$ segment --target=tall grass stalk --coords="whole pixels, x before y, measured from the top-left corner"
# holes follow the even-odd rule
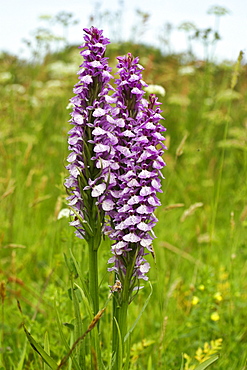
[[[221,150],[221,154],[219,164],[219,170],[217,180],[216,192],[214,202],[212,213],[211,234],[211,243],[213,243],[215,230],[216,220],[219,202],[222,180],[224,164],[226,147],[224,144],[225,144],[227,139],[229,127],[229,118],[227,117],[231,117],[232,107],[232,98],[228,104],[228,107],[226,117],[226,121],[223,134],[223,145]],[[238,59],[236,63],[233,71],[230,86],[232,93],[237,83],[237,77],[239,74],[243,57],[243,53],[244,52],[240,51]]]

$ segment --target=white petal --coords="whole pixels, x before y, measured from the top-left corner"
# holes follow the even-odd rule
[[[106,133],[107,132],[100,127],[96,127],[92,132],[93,135],[102,135]]]
[[[93,80],[92,81],[92,76],[88,75],[84,75],[86,76],[82,76],[80,80],[80,81],[86,83],[84,84],[88,84],[92,82]]]
[[[140,214],[146,214],[150,213],[147,206],[146,205],[142,205],[140,206],[135,210]]]
[[[74,114],[73,117],[73,121],[80,125],[83,124],[84,120],[82,116],[83,115],[78,114]]]
[[[110,147],[107,145],[102,144],[98,144],[94,147],[94,151],[97,153],[104,152],[110,150]]]
[[[139,272],[146,273],[149,271],[150,267],[149,263],[145,263],[141,265],[139,269],[141,271]]]
[[[113,209],[114,207],[114,202],[112,200],[108,199],[107,199],[103,201],[102,206],[103,210],[105,211],[109,211]]]
[[[146,170],[142,170],[138,176],[138,177],[143,178],[149,178],[153,176],[152,172]]]
[[[149,186],[143,186],[141,190],[140,191],[140,195],[142,196],[146,196],[154,192]]]
[[[152,244],[152,240],[150,239],[142,239],[140,243],[143,247],[147,247],[151,245]]]
[[[104,191],[106,188],[106,184],[98,184],[100,185],[96,185],[93,189],[91,194],[92,196],[93,197],[97,197],[101,195]]]
[[[93,113],[93,116],[96,117],[100,117],[104,115],[106,114],[104,113],[106,113],[104,109],[100,108],[96,108]]]
[[[133,233],[130,233],[126,235],[123,237],[123,241],[124,240],[128,242],[133,242],[133,243],[137,242],[141,240],[140,237]]]
[[[150,230],[150,226],[144,222],[140,222],[137,226],[138,229],[142,231],[149,231]]]
[[[71,210],[67,208],[62,208],[64,209],[61,209],[57,217],[58,220],[65,217],[68,218],[71,214],[72,216],[72,214]]]

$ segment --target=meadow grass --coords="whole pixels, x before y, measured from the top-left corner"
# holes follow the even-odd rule
[[[123,44],[109,48],[110,62],[114,63],[115,56],[129,51],[140,56],[140,62],[145,66],[144,79],[147,83],[162,85],[166,90],[166,97],[161,97],[163,114],[166,119],[168,151],[164,155],[167,166],[164,171],[162,205],[157,211],[158,223],[156,227],[155,259],[149,258],[152,267],[149,274],[153,291],[149,303],[131,336],[131,369],[158,369],[171,370],[180,369],[183,353],[185,358],[184,369],[193,370],[211,351],[220,352],[221,356],[212,369],[247,370],[246,280],[247,276],[246,251],[247,229],[247,155],[246,66],[240,65],[234,75],[234,63],[216,64],[192,61],[189,68],[183,64],[183,55],[163,57],[158,50],[141,46]],[[0,220],[1,263],[0,272],[1,320],[0,369],[46,369],[41,360],[28,343],[22,325],[23,321],[39,343],[47,346],[46,332],[48,334],[50,351],[56,361],[67,354],[60,337],[57,315],[63,324],[62,332],[66,338],[70,338],[70,326],[74,321],[73,305],[69,297],[70,275],[63,254],[70,258],[70,249],[77,260],[83,274],[87,274],[87,246],[75,237],[67,219],[57,219],[58,212],[66,206],[63,184],[66,174],[67,138],[69,113],[66,109],[79,64],[77,48],[69,48],[64,53],[51,55],[38,65],[28,64],[8,55],[3,55],[0,61],[3,71],[10,73],[2,82],[0,159],[1,163],[0,188],[1,209]],[[106,262],[110,256],[110,243],[105,241],[99,251],[100,307],[105,303],[113,277],[107,271]],[[106,364],[110,361],[111,342],[108,327],[111,320],[111,311],[108,307],[100,323],[102,330],[102,355]],[[129,323],[133,325],[150,293],[150,286],[145,282],[145,288],[139,292],[129,311]],[[17,300],[21,303],[22,315],[17,306]],[[83,321],[88,315],[82,311]]]

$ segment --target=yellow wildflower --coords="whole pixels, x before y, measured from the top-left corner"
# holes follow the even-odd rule
[[[220,317],[217,311],[216,311],[212,313],[210,317],[212,321],[217,321],[221,318]]]
[[[223,300],[222,296],[220,292],[216,292],[214,295],[214,299],[219,302]]]
[[[199,298],[197,296],[193,296],[192,299],[192,305],[197,305],[199,302]]]

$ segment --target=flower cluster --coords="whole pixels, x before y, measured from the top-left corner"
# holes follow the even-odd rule
[[[161,170],[165,164],[162,158],[165,147],[163,133],[166,129],[159,123],[162,118],[158,100],[152,93],[147,101],[144,97],[146,84],[142,79],[142,72],[143,68],[139,63],[139,59],[129,54],[123,57],[118,57],[118,70],[119,78],[115,80],[117,86],[112,95],[108,94],[112,89],[109,83],[111,76],[104,53],[108,40],[102,37],[102,31],[92,28],[86,31],[86,49],[81,52],[85,60],[82,65],[83,69],[79,75],[79,82],[75,87],[76,96],[70,100],[74,105],[71,122],[74,126],[69,133],[69,148],[71,152],[68,158],[70,176],[65,185],[70,190],[69,203],[74,210],[77,217],[72,223],[82,236],[86,238],[88,224],[92,230],[90,216],[90,208],[93,204],[97,209],[100,216],[101,229],[114,241],[111,250],[113,255],[108,262],[114,265],[108,269],[114,270],[123,284],[128,266],[132,265],[131,280],[132,291],[138,279],[148,280],[146,274],[149,269],[149,265],[145,258],[146,253],[153,252],[152,243],[155,236],[152,230],[157,221],[154,212],[160,202],[157,196],[157,192],[161,192]]]
[[[65,186],[68,190],[69,194],[68,198],[69,204],[76,216],[75,220],[71,222],[71,225],[76,227],[76,235],[87,239],[95,234],[101,226],[102,214],[100,218],[96,207],[96,203],[94,198],[104,191],[105,185],[98,186],[94,184],[98,177],[100,170],[96,167],[92,158],[94,154],[94,148],[92,140],[92,132],[106,112],[111,110],[108,100],[108,93],[112,88],[109,82],[112,77],[110,73],[111,71],[107,62],[107,58],[104,57],[107,43],[109,45],[109,40],[103,37],[103,31],[93,27],[84,30],[86,34],[84,37],[85,43],[80,47],[84,49],[80,53],[84,58],[84,62],[80,65],[79,76],[79,82],[75,85],[74,90],[75,96],[70,100],[73,105],[72,117],[70,121],[73,127],[69,132],[69,136],[68,141],[70,153],[67,159],[69,163],[66,168],[69,170],[70,176],[65,182]]]
[[[144,257],[147,252],[152,252],[152,242],[155,236],[152,230],[157,221],[153,211],[160,203],[156,194],[161,191],[160,170],[165,164],[162,158],[163,151],[165,147],[162,143],[164,139],[162,132],[166,130],[159,122],[162,118],[157,99],[154,95],[150,95],[149,102],[143,98],[144,93],[143,88],[146,84],[142,79],[142,73],[143,67],[139,65],[139,59],[129,54],[124,57],[118,57],[119,79],[116,80],[117,90],[113,95],[116,100],[115,119],[118,123],[115,128],[115,132],[118,142],[114,147],[114,161],[116,168],[111,171],[117,181],[112,187],[109,183],[108,191],[104,196],[102,207],[110,217],[112,229],[109,235],[115,242],[112,246],[113,257],[108,261],[115,264],[109,269],[117,272],[119,277],[123,282],[127,267],[134,258],[135,263],[133,267],[132,279],[134,286],[136,278],[147,280],[146,274],[150,267]]]

